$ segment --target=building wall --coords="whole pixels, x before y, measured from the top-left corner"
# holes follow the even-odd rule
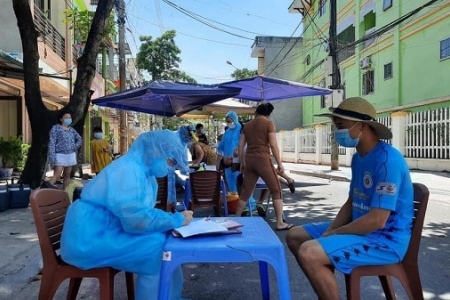
[[[374,40],[370,46],[365,47],[361,44],[354,47],[354,54],[340,62],[342,80],[345,85],[345,97],[362,96],[370,100],[381,114],[396,110],[423,110],[450,105],[450,80],[448,75],[450,71],[450,59],[440,60],[440,41],[450,37],[450,2],[446,1],[426,8],[406,21],[390,30]],[[383,12],[383,1],[352,1],[338,1],[338,31],[349,25],[349,19],[355,28],[355,40],[362,38],[368,31],[377,29],[393,21],[424,4],[426,0],[414,1],[393,1],[393,6]],[[303,36],[305,52],[301,59],[305,60],[308,54],[311,58],[311,65],[301,64],[300,69],[300,81],[318,86],[326,76],[324,63],[308,73],[315,64],[326,57],[328,53],[324,47],[313,48],[322,35],[328,38],[329,16],[329,1],[327,1],[325,14],[314,19],[314,24],[309,25],[311,17],[304,17],[305,32]],[[312,115],[325,112],[328,108],[320,108],[320,97],[305,99],[303,119],[306,125],[311,125],[325,120]],[[364,95],[362,79],[363,74],[368,71],[374,71],[374,92]],[[369,55],[372,61],[370,68],[364,69],[360,68],[360,60]],[[384,79],[384,66],[392,62],[392,77]],[[318,1],[315,1],[313,9],[309,12],[313,17],[318,10]],[[376,28],[369,28],[374,21]]]
[[[2,25],[2,30],[0,30],[0,49],[7,53],[12,52],[22,52],[21,41],[19,37],[19,31],[17,25],[17,21],[12,5],[12,1],[8,0],[0,0],[0,5],[3,9],[0,9],[0,18]]]
[[[254,54],[253,57],[258,57],[258,74],[269,77],[288,80],[295,81],[298,76],[298,66],[300,62],[299,58],[302,50],[302,42],[300,38],[277,37],[257,37],[257,43],[256,47],[263,49],[263,54]],[[303,108],[301,99],[291,99],[272,103],[275,109],[271,117],[277,130],[291,130],[302,125],[302,112]]]

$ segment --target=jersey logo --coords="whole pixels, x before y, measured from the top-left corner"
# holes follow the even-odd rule
[[[370,172],[369,174],[368,172],[364,174],[363,181],[364,187],[368,189],[372,187],[373,183],[373,182]]]
[[[396,194],[396,189],[397,191],[396,185],[393,183],[381,182],[377,185],[376,189],[376,193],[382,195],[392,195]]]

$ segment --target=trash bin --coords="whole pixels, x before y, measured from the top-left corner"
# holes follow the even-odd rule
[[[20,183],[18,184],[14,184],[8,185],[9,201],[9,208],[27,208],[29,204],[29,200],[31,192],[30,187],[29,185]]]
[[[9,194],[6,186],[0,186],[0,212],[2,212],[8,209],[9,205]]]

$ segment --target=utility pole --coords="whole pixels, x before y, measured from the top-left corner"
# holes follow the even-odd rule
[[[118,14],[118,27],[119,49],[119,72],[120,88],[120,92],[126,89],[125,81],[126,77],[125,66],[126,68],[125,53],[125,5],[124,0],[115,0],[116,7]],[[127,152],[128,145],[127,136],[128,138],[127,125],[127,111],[122,109],[121,108],[119,115],[119,120],[120,152],[122,155]]]
[[[340,89],[340,76],[338,63],[337,50],[337,5],[336,0],[330,0],[330,15],[329,38],[329,51],[332,62],[332,83],[330,89],[335,90]],[[339,164],[338,157],[339,159],[338,148],[338,144],[337,144],[333,134],[331,134],[331,170],[339,170]],[[335,105],[332,100],[332,107],[336,106]],[[334,98],[334,90],[332,96],[330,97]]]

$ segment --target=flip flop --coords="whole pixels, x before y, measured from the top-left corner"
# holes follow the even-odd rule
[[[276,231],[283,231],[288,230],[294,227],[294,226],[293,224],[289,224],[285,227],[281,228],[276,228]]]
[[[288,182],[288,186],[290,190],[291,193],[294,193],[295,191],[295,187],[294,185],[295,181],[293,180]]]

